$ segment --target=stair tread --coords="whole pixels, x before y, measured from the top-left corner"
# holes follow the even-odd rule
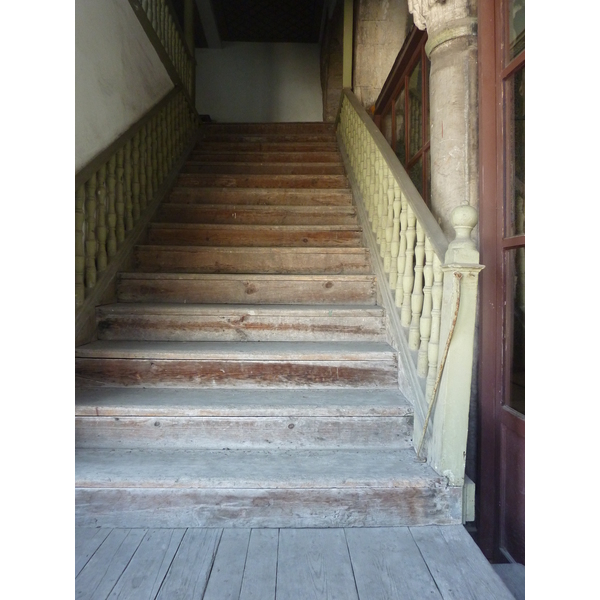
[[[302,389],[275,390],[263,389],[259,393],[246,389],[209,389],[195,388],[150,389],[84,386],[76,391],[76,416],[123,416],[240,417],[304,416],[317,417],[395,417],[412,416],[413,409],[409,402],[398,390],[388,389],[359,390],[351,389],[310,390]]]
[[[333,280],[339,280],[361,282],[366,282],[375,280],[375,275],[335,274],[330,275],[314,274],[307,275],[289,274],[218,274],[210,273],[206,274],[200,273],[171,273],[165,272],[161,273],[127,272],[123,272],[118,275],[123,279],[172,279],[179,280],[194,279],[199,280],[203,279],[215,281],[222,280],[233,280],[246,281],[250,278],[259,281],[279,281],[283,280],[306,281],[318,281],[327,282]]]
[[[445,477],[438,475],[429,465],[417,462],[413,448],[395,450],[391,449],[377,450],[363,448],[355,450],[338,449],[334,450],[281,450],[259,449],[245,450],[133,449],[76,449],[76,488],[191,488],[254,489],[409,488],[443,488],[447,486]]]
[[[151,229],[162,229],[166,228],[177,229],[207,229],[211,230],[223,228],[230,230],[283,231],[305,231],[307,230],[319,232],[340,231],[354,231],[358,232],[362,231],[362,227],[355,225],[267,225],[243,224],[223,224],[183,223],[165,223],[155,222],[150,224]]]
[[[373,361],[388,360],[397,352],[385,342],[273,342],[269,341],[259,342],[201,342],[117,341],[103,340],[89,343],[76,349],[76,358],[141,358],[193,360],[212,359],[210,360],[263,361],[332,361]]]
[[[356,211],[355,207],[349,203],[348,206],[326,205],[313,206],[299,205],[264,205],[232,204],[214,204],[204,203],[194,210],[204,210],[208,211],[213,210],[223,211],[270,212],[276,210],[282,212],[300,213],[347,214],[355,215]],[[185,209],[197,206],[189,203],[185,203],[169,202],[166,206],[173,208]]]
[[[308,255],[321,254],[369,254],[369,249],[362,247],[288,247],[284,246],[280,247],[266,246],[205,246],[183,245],[161,244],[141,244],[135,248],[143,248],[147,250],[173,251],[182,252],[199,252],[208,253],[212,252],[227,253],[233,253],[256,254],[267,252],[271,254],[289,254],[293,255],[304,254]]]
[[[196,314],[207,315],[217,315],[300,316],[326,317],[383,316],[384,312],[383,308],[366,305],[263,305],[249,304],[245,305],[209,304],[145,303],[114,303],[98,307],[96,312],[102,315],[113,314],[127,314],[136,313],[147,314],[192,315]]]

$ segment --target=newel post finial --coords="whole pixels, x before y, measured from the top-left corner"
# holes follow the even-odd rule
[[[479,261],[479,253],[475,244],[471,237],[471,233],[478,221],[478,213],[476,209],[469,205],[462,205],[457,207],[452,211],[451,218],[451,222],[456,234],[455,239],[449,243],[445,258],[445,264],[477,264]]]

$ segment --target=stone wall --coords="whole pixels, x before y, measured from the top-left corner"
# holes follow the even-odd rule
[[[408,11],[407,0],[354,0],[354,45],[353,68],[353,91],[364,106],[368,108],[374,105],[412,24],[412,18]]]
[[[326,24],[322,42],[320,62],[321,66],[321,82],[323,101],[323,122],[333,122],[336,117],[342,89],[343,63],[343,2],[338,2],[331,16]]]

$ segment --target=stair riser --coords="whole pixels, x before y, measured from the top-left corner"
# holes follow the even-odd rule
[[[242,316],[224,317],[195,315],[189,317],[151,314],[147,316],[137,315],[108,315],[99,319],[97,332],[99,340],[175,341],[377,341],[385,342],[386,337],[383,319],[376,317],[303,318],[268,316]]]
[[[289,227],[265,226],[232,226],[215,224],[211,226],[170,227],[158,225],[154,226],[149,229],[147,240],[149,244],[154,244],[198,246],[264,247],[268,246],[299,247],[359,247],[361,243],[361,231],[350,226],[346,229],[336,230],[318,230],[312,229],[308,226]]]
[[[340,153],[335,151],[327,152],[320,151],[306,152],[240,152],[235,150],[231,152],[210,152],[194,151],[190,156],[189,160],[201,162],[215,162],[272,163],[288,163],[286,162],[299,163],[307,162],[314,163],[341,163],[342,159]]]
[[[344,170],[343,165],[333,164],[300,164],[292,163],[288,164],[284,163],[261,164],[251,163],[212,163],[206,164],[198,162],[188,161],[182,168],[181,173],[188,174],[250,174],[273,175],[285,174],[288,175],[344,175]]]
[[[201,131],[204,134],[231,133],[238,134],[303,134],[307,133],[328,134],[335,134],[336,129],[335,124],[331,123],[317,122],[276,122],[274,123],[207,123],[202,126]]]
[[[217,142],[242,143],[250,143],[254,144],[291,142],[296,143],[336,143],[336,136],[334,132],[294,133],[211,133],[209,132],[202,136],[199,144]]]
[[[267,141],[263,142],[253,141],[240,142],[230,141],[207,141],[205,140],[196,146],[194,150],[194,154],[200,153],[209,155],[216,152],[262,152],[266,153],[277,152],[283,153],[330,152],[339,152],[337,142],[329,141],[316,141],[312,142],[300,141]]]
[[[283,253],[277,249],[256,249],[246,248],[233,251],[212,247],[193,249],[162,248],[155,246],[141,246],[135,250],[136,269],[141,272],[208,273],[232,274],[238,273],[273,274],[367,274],[371,272],[368,253],[348,253],[346,257],[341,253],[311,253],[304,256],[294,255],[290,252]]]
[[[266,206],[273,205],[316,206],[352,206],[352,197],[350,192],[346,190],[324,190],[262,189],[208,188],[180,187],[174,189],[169,196],[169,202],[195,204],[258,205]]]
[[[333,304],[338,303],[376,305],[376,292],[374,278],[363,281],[341,280],[327,281],[309,281],[281,278],[265,281],[248,277],[244,280],[228,280],[224,279],[216,281],[164,279],[160,280],[122,279],[118,285],[118,300],[122,302],[169,302],[184,303],[269,304]]]
[[[77,448],[168,449],[280,449],[391,448],[407,448],[411,445],[412,417],[349,417],[345,418],[309,417],[175,417],[154,416],[150,417],[76,417],[76,444]]]
[[[176,182],[177,186],[217,187],[258,188],[298,188],[321,189],[346,189],[350,186],[345,175],[262,175],[258,174],[240,175],[224,175],[203,174],[181,173]]]
[[[314,207],[303,209],[286,210],[287,207],[254,207],[236,206],[218,207],[187,204],[169,204],[162,205],[157,213],[155,221],[166,223],[197,223],[265,225],[345,225],[358,227],[358,221],[354,209],[350,208],[336,211],[326,210],[319,210]]]
[[[385,527],[462,524],[462,488],[451,487],[443,489],[429,487],[423,488],[295,489],[82,489],[76,489],[76,526],[127,527],[220,527],[224,526],[288,528],[315,527]]]
[[[225,386],[250,388],[267,386],[284,388],[333,387],[377,387],[390,388],[397,387],[397,365],[395,360],[365,361],[284,361],[280,361],[190,360],[77,358],[76,363],[76,376],[106,385],[135,385],[147,387],[166,387]]]

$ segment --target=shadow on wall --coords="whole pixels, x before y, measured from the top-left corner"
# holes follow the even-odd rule
[[[322,121],[322,95],[320,79],[319,44],[271,43],[238,43],[227,43],[220,49],[196,49],[197,71],[196,107],[200,114],[209,114],[215,122],[259,122]]]

